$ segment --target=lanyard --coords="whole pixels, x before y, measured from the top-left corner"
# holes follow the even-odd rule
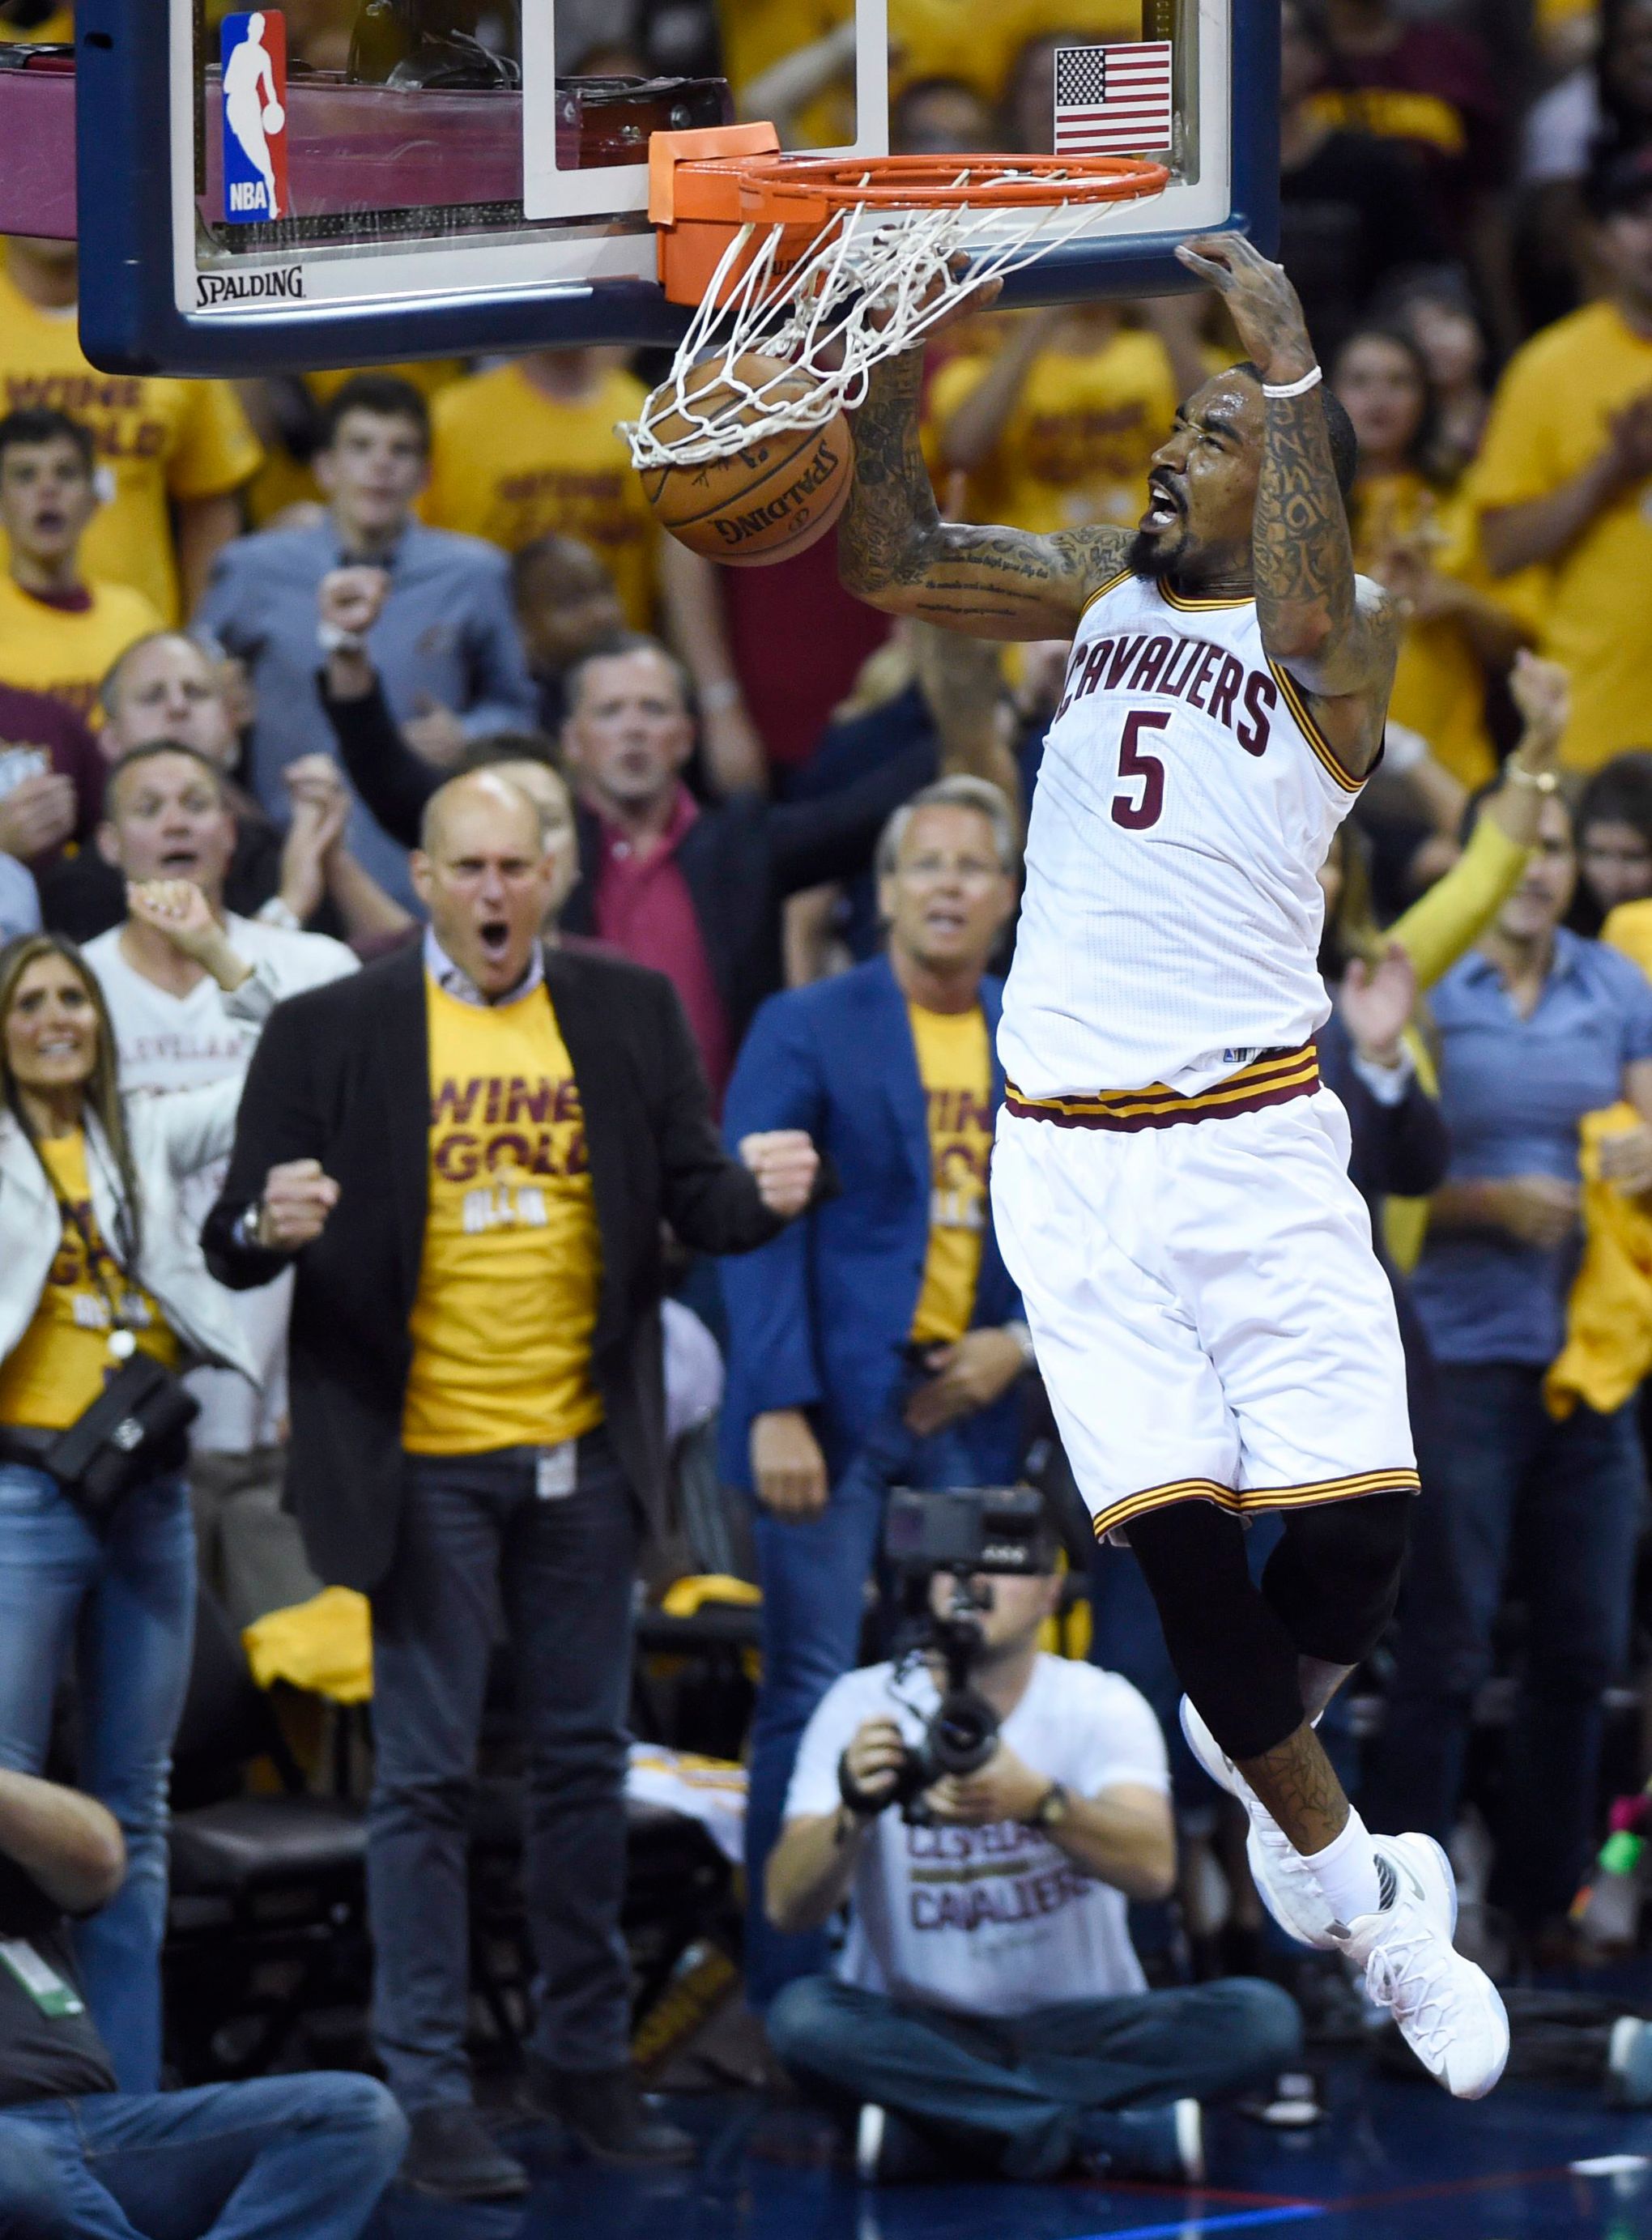
[[[113,1257],[99,1250],[97,1234],[80,1209],[63,1192],[43,1157],[42,1162],[62,1215],[79,1237],[86,1258],[88,1277],[103,1297],[110,1317],[108,1351],[117,1363],[129,1360],[137,1349],[136,1325],[123,1297],[107,1280],[103,1259]]]

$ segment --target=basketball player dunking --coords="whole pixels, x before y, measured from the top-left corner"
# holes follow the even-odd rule
[[[1300,1941],[1349,1953],[1430,2071],[1460,2097],[1489,2091],[1507,2059],[1507,2018],[1489,1979],[1453,1948],[1456,1893],[1445,1855],[1425,1836],[1372,1837],[1347,1800],[1313,1725],[1392,1615],[1416,1477],[1395,1309],[1348,1166],[1345,1114],[1318,1082],[1313,1037],[1329,1008],[1316,963],[1322,914],[1316,874],[1332,836],[1378,758],[1402,618],[1382,591],[1355,575],[1344,500],[1356,465],[1352,427],[1322,385],[1298,301],[1285,273],[1236,236],[1189,241],[1181,260],[1221,292],[1251,361],[1211,378],[1188,400],[1149,470],[1150,503],[1135,534],[1102,526],[1042,536],[939,521],[919,443],[920,350],[879,368],[855,423],[856,483],[839,535],[843,580],[871,604],[989,638],[1073,638],[1064,692],[1049,734],[1029,823],[1026,896],[1000,1034],[1008,1085],[990,1184],[999,1239],[1023,1295],[1041,1371],[1098,1534],[1123,1530],[1147,1576],[1183,1689],[1182,1721],[1195,1754],[1248,1810],[1253,1873],[1269,1910]],[[1245,1519],[1279,1510],[1284,1532],[1256,1587],[1245,1562]]]

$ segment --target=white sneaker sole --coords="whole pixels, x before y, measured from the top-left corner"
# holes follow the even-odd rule
[[[1179,1703],[1179,1719],[1187,1744],[1201,1767],[1216,1784],[1242,1804],[1251,1823],[1247,1842],[1247,1856],[1253,1880],[1271,1916],[1293,1940],[1310,1949],[1324,1950],[1339,1949],[1329,1930],[1330,1918],[1328,1908],[1322,1916],[1306,1910],[1296,1900],[1295,1890],[1274,1870],[1267,1850],[1255,1827],[1255,1816],[1265,1810],[1216,1740],[1189,1699],[1183,1694]]]

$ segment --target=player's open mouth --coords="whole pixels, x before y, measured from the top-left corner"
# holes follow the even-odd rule
[[[490,961],[496,962],[502,959],[509,945],[510,932],[510,925],[505,921],[486,921],[478,928],[479,937],[484,953]]]
[[[1172,525],[1182,517],[1186,507],[1180,492],[1167,480],[1156,475],[1149,477],[1150,504],[1141,518],[1139,527],[1147,531],[1161,530]]]

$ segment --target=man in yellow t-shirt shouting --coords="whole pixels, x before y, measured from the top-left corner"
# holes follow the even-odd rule
[[[502,1603],[514,1643],[526,1765],[524,1888],[541,1986],[528,2090],[536,2111],[556,2117],[603,2157],[647,2163],[687,2160],[690,2142],[642,2110],[629,2069],[628,1980],[617,1924],[626,1865],[623,1797],[633,1582],[641,1527],[664,1523],[665,1446],[660,1326],[662,1223],[696,1252],[741,1252],[766,1243],[810,1200],[819,1162],[802,1131],[757,1132],[725,1154],[709,1119],[707,1088],[671,983],[611,955],[541,944],[574,869],[570,827],[554,828],[505,777],[490,770],[452,780],[430,800],[413,877],[430,917],[423,945],[278,1008],[250,1073],[230,1175],[203,1233],[214,1273],[247,1287],[293,1263],[289,1482],[310,1561],[323,1579],[363,1590],[372,1600],[376,1763],[369,1837],[369,1903],[376,1958],[373,2027],[390,2083],[412,2123],[406,2177],[446,2198],[504,2199],[526,2190],[525,2171],[478,2123],[466,2063],[468,1812],[496,1610]]]
[[[763,1917],[763,1877],[802,1731],[832,1683],[854,1665],[889,1487],[999,1483],[1016,1476],[1023,1450],[1017,1385],[1031,1357],[1019,1297],[1000,1257],[990,1218],[987,1175],[1004,1080],[993,1048],[1003,984],[985,969],[1016,901],[1019,846],[1009,803],[990,783],[963,775],[937,781],[894,814],[879,848],[879,903],[889,927],[887,955],[846,974],[774,997],[757,1013],[730,1083],[724,1119],[731,1141],[750,1128],[796,1127],[830,1144],[842,1189],[831,1203],[723,1273],[730,1319],[729,1379],[722,1420],[723,1476],[756,1495],[756,1543],[763,1594],[763,1677],[753,1735],[748,1846],[747,1995],[761,2010],[789,1982],[824,1965],[823,1935],[779,1935]]]

